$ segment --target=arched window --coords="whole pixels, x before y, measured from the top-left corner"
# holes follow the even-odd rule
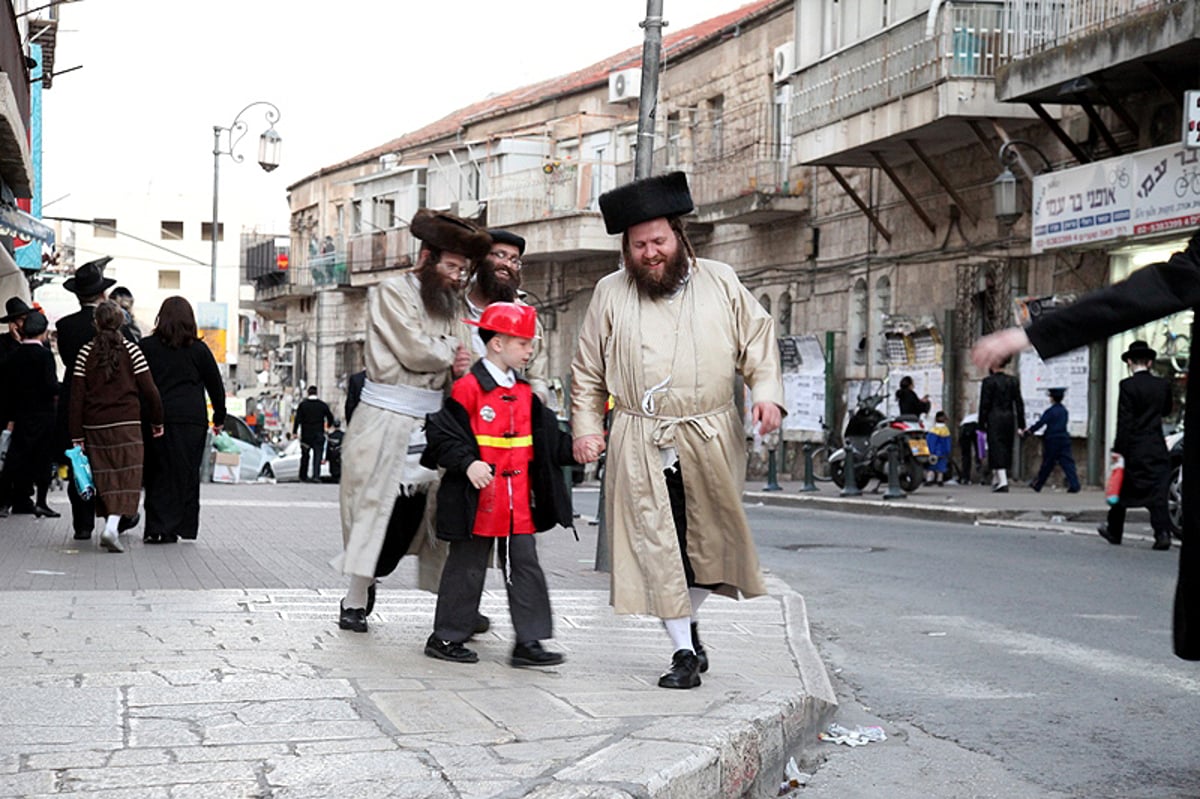
[[[786,292],[780,296],[777,314],[778,331],[780,335],[789,335],[791,331],[792,307],[792,301],[790,293]]]
[[[852,293],[849,323],[848,328],[848,343],[851,353],[851,362],[858,365],[867,364],[867,354],[869,349],[868,340],[868,287],[865,279],[860,278],[855,282]]]
[[[759,301],[763,308],[769,313],[771,312],[771,300],[768,294],[765,293],[760,296]]]
[[[876,294],[877,308],[881,318],[892,313],[892,289],[889,277],[885,276],[879,278],[876,284]]]

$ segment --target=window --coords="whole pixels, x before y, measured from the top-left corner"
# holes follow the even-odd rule
[[[889,276],[884,276],[879,278],[876,285],[876,295],[878,311],[881,318],[888,316],[892,313],[892,290]]]
[[[724,111],[725,99],[723,95],[717,95],[709,100],[710,119],[711,125],[710,154],[713,159],[719,158],[723,155]]]
[[[352,204],[352,212],[351,216],[352,232],[357,234],[363,232],[362,204],[361,200],[354,200]]]
[[[201,222],[201,237],[202,241],[212,241],[212,222]],[[218,223],[217,230],[217,241],[224,241],[223,230],[223,223]]]
[[[158,270],[158,288],[161,290],[180,290],[180,270]]]
[[[674,168],[681,164],[681,121],[679,112],[673,112],[668,115],[667,122],[667,163],[669,168]]]
[[[183,237],[183,228],[184,226],[182,221],[162,221],[160,224],[160,238],[166,240],[181,240]]]
[[[339,203],[336,207],[336,215],[337,219],[336,228],[339,236],[344,236],[347,232],[345,228],[346,219],[345,218],[345,206]]]
[[[853,289],[851,307],[851,314],[848,334],[848,343],[851,349],[852,363],[862,365],[866,364],[869,347],[868,338],[868,289],[866,281],[860,278],[856,282]]]
[[[776,89],[773,107],[772,132],[773,141],[771,143],[773,157],[782,163],[785,169],[790,157],[790,129],[789,124],[791,84],[784,84]]]
[[[374,212],[375,210],[374,229],[380,229],[385,230],[395,226],[395,200],[390,197],[377,197],[375,200]]]
[[[771,299],[769,295],[765,293],[759,297],[759,302],[769,315],[771,311]]]
[[[792,300],[789,292],[785,292],[780,296],[777,313],[778,332],[782,335],[789,335],[791,332]]]
[[[93,236],[97,238],[116,238],[116,233],[117,221],[113,218],[95,218],[93,221]]]

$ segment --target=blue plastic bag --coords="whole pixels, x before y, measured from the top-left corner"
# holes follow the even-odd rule
[[[65,451],[66,456],[70,462],[75,486],[80,497],[85,501],[92,499],[96,492],[89,460],[79,445]]]

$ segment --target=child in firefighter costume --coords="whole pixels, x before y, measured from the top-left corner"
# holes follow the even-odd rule
[[[450,542],[449,554],[441,577],[433,631],[424,647],[427,656],[453,662],[474,663],[479,654],[463,645],[473,634],[493,543],[503,572],[516,642],[509,658],[512,666],[547,666],[562,663],[563,654],[544,649],[540,641],[553,637],[551,611],[545,576],[539,564],[533,534],[557,526],[572,527],[572,506],[561,467],[573,464],[570,434],[559,431],[556,416],[542,405],[521,373],[532,353],[536,327],[536,310],[529,306],[501,302],[488,305],[477,323],[487,352],[456,384],[440,412],[427,417],[424,465],[445,470],[438,492],[437,536]]]

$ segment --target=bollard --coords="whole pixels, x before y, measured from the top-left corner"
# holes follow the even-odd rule
[[[905,498],[907,494],[900,488],[898,475],[899,469],[899,453],[897,445],[894,441],[889,447],[888,458],[888,490],[883,494],[883,499],[888,499]]]
[[[803,444],[804,466],[804,483],[798,490],[801,492],[813,492],[819,490],[814,481],[812,453],[815,445],[811,442],[806,442]]]
[[[767,483],[762,490],[766,491],[780,491],[782,489],[777,480],[776,451],[773,449],[768,452],[768,466]]]
[[[849,441],[847,441],[844,451],[844,485],[840,495],[844,497],[849,496],[857,497],[862,495],[862,491],[857,485],[854,465],[855,455]]]

